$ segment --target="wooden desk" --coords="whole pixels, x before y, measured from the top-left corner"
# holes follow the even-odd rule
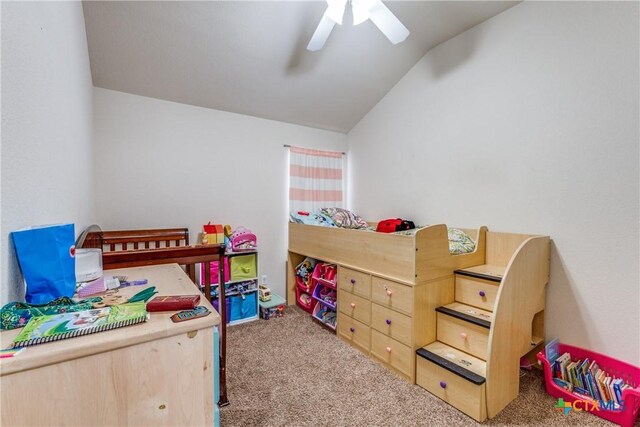
[[[213,311],[208,317],[173,324],[169,317],[173,312],[153,313],[147,322],[100,333],[25,348],[16,358],[0,359],[0,425],[72,425],[165,426],[214,425],[213,396],[213,327],[220,323],[220,317],[203,297],[199,303]],[[171,264],[126,269],[110,270],[108,275],[126,275],[130,280],[149,279],[149,286],[155,286],[160,295],[197,294],[198,290],[178,265]],[[0,344],[6,349],[20,330],[0,332]],[[130,296],[142,290],[145,286],[122,288],[121,293]]]

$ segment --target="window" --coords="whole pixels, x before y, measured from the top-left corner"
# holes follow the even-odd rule
[[[309,149],[291,146],[289,150],[289,211],[305,211],[310,212],[325,207],[343,207],[343,153]]]

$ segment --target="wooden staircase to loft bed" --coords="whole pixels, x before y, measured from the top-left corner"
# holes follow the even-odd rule
[[[520,359],[538,348],[544,342],[544,322],[545,288],[549,278],[549,237],[506,233],[486,232],[486,264],[456,270],[454,300],[436,309],[436,341],[416,350],[416,383],[478,421],[493,417],[518,395]]]

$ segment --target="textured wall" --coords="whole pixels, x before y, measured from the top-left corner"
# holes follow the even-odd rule
[[[276,293],[285,296],[286,227],[288,219],[287,204],[287,152],[283,144],[340,151],[346,149],[346,135],[268,120],[95,88],[94,93],[94,119],[96,206],[97,223],[105,229],[165,227],[189,227],[193,243],[203,224],[209,222],[249,227],[258,237],[260,275],[268,274],[268,283]]]
[[[474,227],[485,224],[494,231],[548,234],[552,239],[551,280],[548,286],[546,320],[547,337],[590,348],[636,363],[640,362],[639,225],[639,31],[637,2],[524,2],[431,50],[349,134],[352,208],[370,220],[396,216],[407,217],[421,223],[446,223],[456,226]]]
[[[91,222],[93,209],[91,124],[92,110],[92,86],[81,2],[2,2],[2,119],[1,176],[2,180],[1,261],[2,266],[0,302],[24,299],[24,290],[9,232],[26,226],[67,222],[75,223],[77,233]]]

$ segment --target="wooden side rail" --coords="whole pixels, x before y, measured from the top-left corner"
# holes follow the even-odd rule
[[[88,232],[84,241],[83,248],[99,248],[105,251],[149,249],[157,249],[162,247],[189,246],[189,232],[187,228],[167,228],[165,229],[127,230],[107,231],[98,231]]]
[[[78,239],[76,246],[80,248],[96,248],[100,249],[105,253],[117,251],[123,251],[168,248],[189,246],[189,232],[188,228],[141,229],[135,230],[121,230],[107,231],[101,230],[99,226],[93,225],[84,230]],[[191,280],[195,282],[195,272],[194,263],[186,264],[186,271]]]
[[[537,236],[526,239],[515,252],[507,267],[499,288],[494,309],[494,317],[488,339],[488,349],[486,369],[486,385],[487,415],[491,418],[495,417],[507,404],[517,397],[519,390],[519,360],[527,350],[531,351],[532,323],[537,313],[544,308],[545,287],[549,279],[549,253],[550,239],[546,236]],[[511,242],[503,239],[503,244],[500,249],[516,243],[519,235],[512,235]],[[498,254],[509,251],[493,251]]]
[[[224,245],[203,245],[199,246],[187,246],[164,248],[157,249],[104,252],[102,256],[104,270],[121,268],[147,266],[152,265],[176,263],[180,265],[192,266],[198,263],[205,263],[204,274],[204,282],[206,295],[210,295],[210,269],[207,268],[212,261],[224,262]],[[195,284],[195,277],[190,277]]]

